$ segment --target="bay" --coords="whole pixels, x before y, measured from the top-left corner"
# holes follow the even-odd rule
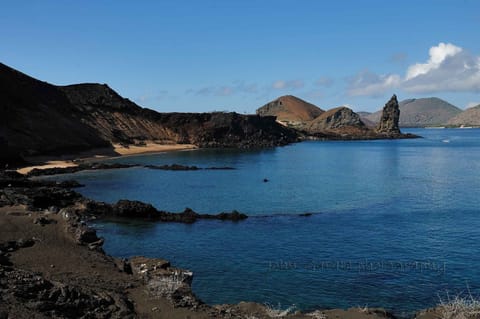
[[[168,259],[176,266],[192,270],[195,277],[192,290],[207,303],[234,303],[244,300],[287,306],[296,305],[299,309],[348,307],[355,306],[383,307],[402,315],[437,304],[441,296],[469,291],[473,294],[480,294],[480,211],[478,201],[480,194],[480,129],[410,129],[405,131],[421,135],[423,139],[403,140],[302,142],[284,147],[252,151],[224,150],[199,150],[119,158],[115,162],[159,165],[175,163],[203,167],[234,167],[234,170],[165,171],[142,168],[81,172],[61,178],[74,178],[87,186],[79,190],[82,194],[93,199],[110,202],[125,198],[148,202],[162,210],[181,211],[188,206],[199,213],[217,213],[235,209],[251,217],[244,222],[201,221],[192,225],[135,221],[123,222],[96,222],[95,226],[106,239],[105,251],[120,258],[141,255]],[[309,217],[298,216],[305,213],[313,213]]]

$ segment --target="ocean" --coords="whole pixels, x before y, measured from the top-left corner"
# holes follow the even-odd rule
[[[233,170],[168,171],[138,168],[98,171],[85,171],[61,177],[74,178],[87,186],[77,190],[87,197],[112,203],[120,199],[140,200],[152,204],[158,209],[176,212],[188,207],[200,213],[217,213],[237,210],[250,216],[247,220],[239,222],[203,220],[194,224],[160,223],[140,221],[97,221],[93,224],[106,240],[104,248],[107,253],[121,258],[139,255],[168,259],[173,265],[194,271],[193,292],[208,304],[235,303],[242,301],[256,301],[286,308],[293,305],[299,309],[363,307],[383,307],[399,315],[407,315],[458,294],[480,295],[480,129],[407,129],[403,131],[424,136],[420,139],[361,141],[310,141],[270,149],[246,151],[234,150],[200,150],[127,157],[109,160],[114,162],[161,165],[174,163],[202,167],[233,167]]]

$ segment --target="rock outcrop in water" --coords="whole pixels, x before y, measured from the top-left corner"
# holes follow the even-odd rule
[[[377,133],[389,136],[395,136],[401,134],[398,123],[399,123],[400,113],[399,105],[397,99],[396,95],[393,95],[391,99],[384,106],[381,118],[376,128]]]
[[[380,122],[381,130],[376,130],[369,126],[365,125],[360,116],[348,107],[343,106],[324,111],[314,105],[292,96],[281,97],[263,106],[257,110],[257,114],[264,115],[272,115],[277,116],[277,120],[287,126],[295,129],[301,133],[303,139],[344,140],[380,139],[389,138],[412,138],[417,136],[409,134],[401,134],[399,130],[397,132],[390,126],[395,122],[394,115],[391,111],[387,112]],[[397,120],[397,130],[398,128],[398,118]]]
[[[339,130],[352,127],[364,129],[365,125],[361,120],[358,114],[357,114],[350,109],[346,107],[339,107],[327,111],[322,114],[310,122],[306,128],[307,131],[311,133],[330,132],[334,132],[335,130]]]
[[[417,127],[440,126],[446,126],[451,118],[461,113],[462,110],[442,99],[434,97],[429,98],[407,99],[398,102],[400,111],[399,126],[402,127]],[[382,110],[365,115],[365,119],[378,125],[378,123],[382,115]]]

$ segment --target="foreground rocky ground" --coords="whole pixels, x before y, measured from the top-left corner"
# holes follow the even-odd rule
[[[198,218],[212,218],[241,220],[239,212],[223,215],[200,215],[193,212],[183,213],[185,217],[173,217],[168,213],[158,211],[150,205],[138,202],[121,201],[113,205],[90,201],[69,188],[79,184],[72,182],[32,181],[14,172],[1,171],[0,179],[0,318],[207,318],[360,318],[395,318],[383,309],[354,308],[347,310],[319,310],[307,313],[277,310],[260,304],[244,302],[236,305],[224,305],[210,306],[203,303],[193,294],[190,286],[193,279],[192,272],[174,267],[168,261],[142,257],[134,257],[129,260],[120,260],[107,255],[102,251],[103,239],[97,237],[95,230],[88,227],[85,222],[91,215],[148,218],[158,222],[172,221],[179,222],[193,222]],[[416,317],[421,319],[441,318],[438,310],[427,312]]]

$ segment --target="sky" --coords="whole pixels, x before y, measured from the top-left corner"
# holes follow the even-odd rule
[[[356,111],[374,111],[380,109],[394,93],[401,99],[437,96],[463,109],[480,103],[480,0],[424,0],[420,1],[352,0],[217,0],[135,1],[3,0],[0,12],[0,61],[35,78],[57,85],[91,82],[106,83],[120,94],[142,106],[162,112],[188,112],[233,111],[253,114],[257,108],[282,95],[293,94],[324,109],[345,105]]]

